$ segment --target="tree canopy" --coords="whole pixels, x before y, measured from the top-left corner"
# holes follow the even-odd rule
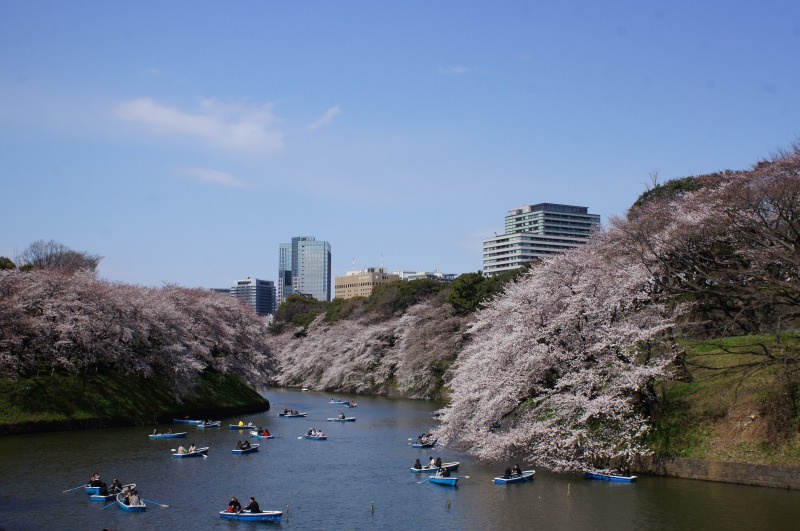
[[[624,468],[650,452],[645,443],[655,398],[653,382],[670,377],[670,362],[682,363],[676,340],[682,335],[710,337],[761,332],[773,339],[756,341],[743,355],[748,367],[745,378],[771,367],[780,367],[779,383],[786,396],[799,396],[798,374],[800,359],[781,342],[781,331],[798,329],[800,318],[800,146],[795,145],[748,171],[717,173],[675,183],[643,198],[626,219],[613,219],[608,233],[596,235],[587,245],[545,261],[485,305],[470,330],[471,342],[460,356],[451,379],[452,402],[444,411],[438,434],[483,458],[498,459],[519,455],[556,470],[584,470],[596,468]],[[788,400],[786,419],[797,417],[796,401]]]

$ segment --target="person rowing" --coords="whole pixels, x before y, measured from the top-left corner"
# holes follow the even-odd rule
[[[227,512],[232,513],[237,513],[241,512],[242,508],[241,504],[236,497],[232,497],[229,503],[229,505],[227,509]]]
[[[252,513],[260,513],[261,511],[259,505],[254,498],[255,497],[250,497],[250,501],[248,505],[244,508],[244,511],[248,511]]]

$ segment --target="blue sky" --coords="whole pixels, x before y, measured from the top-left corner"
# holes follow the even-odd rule
[[[331,242],[334,275],[369,266],[460,273],[481,269],[481,240],[501,230],[509,208],[546,201],[587,206],[601,216],[623,215],[656,171],[662,180],[728,169],[744,169],[800,137],[800,3],[793,1],[614,2],[366,1],[207,1],[139,2],[4,0],[0,8],[0,255],[14,257],[36,239],[56,240],[72,248],[104,256],[99,273],[110,281],[226,288],[232,280],[250,276],[276,281],[279,243],[303,234]]]

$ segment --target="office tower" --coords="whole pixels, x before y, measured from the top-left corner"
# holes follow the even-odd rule
[[[241,299],[254,308],[257,314],[262,316],[266,315],[273,314],[276,308],[276,289],[273,281],[262,280],[248,277],[247,279],[234,281],[230,289],[230,295]]]
[[[586,242],[593,230],[600,226],[600,216],[596,214],[589,214],[587,207],[545,203],[511,209],[505,219],[505,233],[484,240],[483,249],[483,274],[489,275],[503,271],[518,268],[531,261],[567,251]]]
[[[312,297],[318,300],[325,301],[331,301],[331,248],[328,241],[317,241],[314,237],[306,236],[292,238],[291,243],[281,243],[279,249],[278,298],[280,302],[285,301],[288,296],[293,294]]]

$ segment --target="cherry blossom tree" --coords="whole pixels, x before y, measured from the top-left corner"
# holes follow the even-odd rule
[[[473,338],[458,360],[451,383],[451,405],[444,410],[438,437],[457,444],[480,457],[495,460],[519,455],[553,470],[579,470],[610,467],[624,467],[648,452],[642,441],[648,430],[647,406],[654,398],[650,386],[655,379],[664,376],[671,356],[658,347],[672,324],[677,308],[665,306],[655,295],[650,273],[641,261],[631,260],[620,232],[598,236],[587,245],[534,266],[528,275],[512,285],[480,312],[469,332]]]
[[[0,374],[12,377],[37,373],[43,369],[62,369],[86,376],[91,371],[107,368],[148,376],[158,373],[165,375],[173,382],[176,393],[180,395],[190,391],[199,373],[208,368],[221,372],[232,372],[254,385],[263,385],[274,372],[274,359],[268,345],[264,323],[252,310],[235,299],[204,290],[167,286],[158,289],[101,281],[89,270],[68,271],[50,268],[29,271],[0,271]]]

